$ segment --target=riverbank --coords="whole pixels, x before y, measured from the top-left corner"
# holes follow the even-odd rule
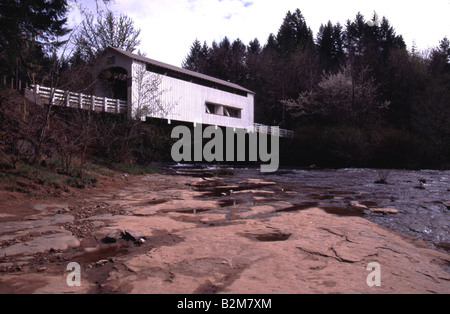
[[[21,198],[13,193],[1,192],[0,197],[0,293],[270,293],[450,293],[449,253],[433,250],[430,243],[416,237],[395,232],[368,220],[363,210],[323,204],[332,197],[325,181],[321,187],[300,185],[287,176],[264,176],[251,172],[239,172],[232,176],[218,177],[201,177],[159,174],[140,176],[116,176],[98,184],[97,188],[82,190],[71,196],[47,199]],[[80,265],[81,287],[70,287],[67,283],[67,265],[73,261]],[[367,284],[367,279],[372,270],[367,268],[371,262],[380,265],[381,286],[371,287]],[[335,202],[347,202],[345,193],[334,193]],[[359,205],[375,208],[359,198]],[[387,217],[397,214],[383,213]],[[288,180],[293,188],[287,188]]]

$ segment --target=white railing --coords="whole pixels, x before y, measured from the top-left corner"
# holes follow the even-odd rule
[[[42,99],[53,105],[96,111],[100,112],[117,113],[127,113],[128,107],[127,102],[122,100],[103,97],[99,97],[92,95],[88,95],[81,93],[76,93],[42,86],[36,85],[31,85],[32,91]]]
[[[255,123],[253,126],[253,131],[259,133],[289,138],[293,138],[294,134],[294,132],[289,130],[283,129],[281,129],[277,127],[269,126]]]

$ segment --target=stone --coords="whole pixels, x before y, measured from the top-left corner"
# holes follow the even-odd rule
[[[351,200],[350,205],[353,209],[361,210],[359,211],[365,211],[370,209],[367,206],[363,205],[356,201],[352,201]]]
[[[116,229],[111,231],[110,231],[102,241],[104,243],[115,243],[120,239],[122,235],[122,231],[118,229]]]
[[[390,208],[371,208],[370,211],[372,212],[379,213],[394,214],[398,214],[400,211],[396,209]]]
[[[144,235],[138,232],[127,230],[125,230],[122,234],[122,238],[126,240],[133,241],[137,243],[144,243],[140,241],[143,239],[144,241],[146,238]]]
[[[26,254],[30,255],[32,254],[46,252],[55,252],[60,250],[62,251],[66,250],[70,247],[78,247],[80,244],[79,240],[73,236],[71,232],[67,231],[63,231],[57,233],[39,236],[30,240],[26,242],[21,242],[5,248],[0,248],[0,256],[10,256]]]
[[[103,259],[96,262],[97,267],[98,266],[102,266],[108,263],[109,261],[105,259]]]

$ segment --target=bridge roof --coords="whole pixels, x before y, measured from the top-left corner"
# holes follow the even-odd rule
[[[142,56],[129,52],[117,48],[109,47],[105,50],[105,54],[109,49],[123,55],[131,59],[146,63],[156,67],[179,73],[185,76],[196,78],[208,81],[217,84],[221,85],[244,92],[254,94],[254,92],[247,89],[239,85],[223,80],[197,72],[185,69],[168,64],[158,61]]]

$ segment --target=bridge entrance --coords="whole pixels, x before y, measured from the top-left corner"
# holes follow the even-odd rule
[[[123,68],[119,67],[108,67],[100,72],[98,75],[98,81],[96,91],[96,95],[98,96],[122,100],[127,101],[128,89],[128,85],[127,83],[128,79],[128,75],[127,71]]]

